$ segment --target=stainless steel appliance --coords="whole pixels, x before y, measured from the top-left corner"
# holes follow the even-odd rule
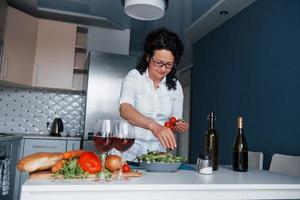
[[[0,38],[0,74],[2,77],[3,69],[3,62],[4,52],[3,51],[4,47],[4,43],[2,38]]]
[[[62,133],[64,129],[62,119],[60,118],[55,118],[53,121],[53,122],[50,129],[49,130],[51,136],[61,136],[61,132]],[[47,123],[47,128],[49,125],[49,123]]]
[[[86,112],[85,121],[84,137],[83,146],[84,149],[93,149],[93,143],[87,140],[92,139],[93,130],[97,119],[103,119],[107,118],[116,119],[120,118],[118,101],[120,93],[121,87],[122,82],[127,73],[136,66],[137,58],[132,56],[99,52],[95,51],[90,51],[88,59],[88,69],[87,92]]]
[[[62,133],[64,129],[62,119],[60,118],[55,118],[52,124],[51,131],[51,135],[56,136],[61,136],[61,132]]]

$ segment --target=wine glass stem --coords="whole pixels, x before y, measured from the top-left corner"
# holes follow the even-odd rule
[[[106,156],[107,152],[105,152],[101,154],[101,163],[102,167],[101,165],[101,171],[100,180],[105,180],[105,166]]]
[[[124,165],[123,152],[124,151],[120,151],[121,159],[121,166],[118,173],[118,179],[122,179],[123,177],[123,171],[122,166]]]

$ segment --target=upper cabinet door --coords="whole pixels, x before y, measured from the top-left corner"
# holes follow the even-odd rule
[[[67,89],[72,89],[73,73],[74,58],[74,54],[76,34],[76,25],[68,23],[39,19],[38,22],[38,32],[36,49],[35,66],[33,84],[34,86],[54,88]]]
[[[7,7],[7,1],[3,0],[0,0],[0,40],[4,38],[4,33],[6,21]]]
[[[8,6],[7,12],[5,32],[4,43],[4,54],[2,59],[1,72],[1,79],[7,81],[20,84],[31,85],[35,55],[36,40],[37,34],[37,28],[38,20],[35,18],[18,10]]]

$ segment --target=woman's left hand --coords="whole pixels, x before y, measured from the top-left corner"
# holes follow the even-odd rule
[[[176,122],[175,130],[182,133],[187,131],[189,127],[189,124],[185,121],[182,119],[178,119]]]

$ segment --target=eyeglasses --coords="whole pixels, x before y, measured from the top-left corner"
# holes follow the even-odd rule
[[[155,67],[159,67],[160,68],[164,66],[166,67],[164,68],[171,69],[175,66],[175,63],[169,63],[171,62],[165,63],[162,61],[153,60],[155,59],[153,57],[151,58],[153,62]]]

